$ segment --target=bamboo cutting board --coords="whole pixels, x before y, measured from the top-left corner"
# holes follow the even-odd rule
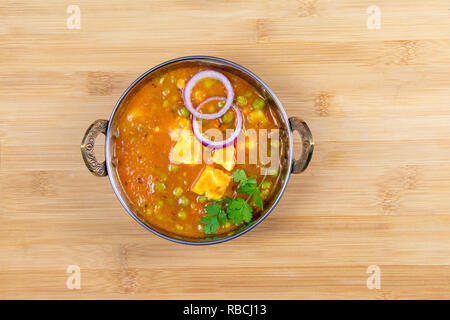
[[[375,299],[450,298],[450,133],[449,2],[400,0],[206,1],[2,1],[0,8],[0,298],[248,298],[292,298]],[[317,144],[309,169],[301,175],[292,176],[285,194],[275,211],[258,228],[230,242],[212,246],[194,247],[171,243],[148,232],[130,218],[115,196],[107,178],[94,178],[85,167],[78,147],[85,130],[94,119],[107,119],[122,92],[144,71],[168,59],[194,54],[218,56],[238,63],[254,71],[277,93],[289,116],[301,116],[309,123]],[[81,289],[67,289],[68,266],[79,266]]]

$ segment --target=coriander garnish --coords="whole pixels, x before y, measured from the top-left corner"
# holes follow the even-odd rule
[[[233,224],[241,224],[244,222],[249,223],[252,218],[252,206],[248,203],[252,197],[256,206],[261,209],[263,209],[263,200],[261,195],[260,186],[264,181],[266,176],[265,175],[259,185],[257,183],[255,178],[253,177],[248,178],[244,170],[238,169],[232,175],[235,182],[239,183],[236,193],[246,194],[249,195],[247,199],[237,198],[236,195],[232,198],[227,196],[224,200],[213,200],[212,203],[205,206],[205,211],[208,215],[200,220],[204,227],[204,233],[209,234],[216,233],[221,225],[225,225],[227,219]]]

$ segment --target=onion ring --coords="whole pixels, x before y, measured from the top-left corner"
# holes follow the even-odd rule
[[[183,95],[184,103],[186,107],[191,113],[194,117],[207,120],[210,120],[218,118],[225,114],[231,106],[233,102],[234,96],[234,91],[232,86],[230,82],[226,76],[221,73],[211,70],[205,70],[197,73],[188,81],[183,91]],[[227,95],[226,102],[223,108],[216,113],[208,114],[203,114],[197,111],[193,106],[191,100],[191,96],[192,90],[198,81],[208,77],[213,78],[222,82],[225,87],[227,91]],[[202,102],[203,103],[209,99]]]
[[[203,135],[199,130],[199,127],[195,116],[193,116],[192,121],[192,130],[196,138],[205,146],[211,148],[217,149],[224,148],[234,143],[240,134],[242,130],[242,115],[240,109],[234,104],[231,105],[235,112],[237,120],[236,127],[234,133],[230,137],[225,140],[217,141],[213,141],[206,138]],[[223,98],[222,96],[218,98]],[[205,100],[203,103],[207,101]],[[216,98],[218,97],[213,97]]]

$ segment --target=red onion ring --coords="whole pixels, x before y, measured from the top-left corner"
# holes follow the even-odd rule
[[[213,141],[205,138],[199,130],[199,127],[195,116],[193,116],[192,121],[192,129],[195,137],[205,146],[211,148],[217,149],[224,148],[234,143],[240,134],[242,130],[242,115],[240,109],[234,104],[232,104],[232,108],[233,108],[236,114],[237,122],[236,127],[234,132],[228,139],[220,141]],[[224,99],[223,97],[213,97],[218,98]],[[205,100],[203,103],[207,102]]]
[[[184,103],[186,107],[191,113],[194,117],[202,119],[210,120],[218,118],[225,114],[231,106],[233,102],[234,96],[234,91],[232,86],[230,82],[226,76],[221,73],[211,70],[205,70],[197,73],[188,81],[184,89],[183,93]],[[227,91],[227,95],[226,102],[223,108],[216,113],[210,114],[206,114],[198,112],[193,106],[191,100],[191,96],[192,90],[198,81],[208,77],[216,79],[223,83]],[[201,103],[207,102],[206,100]]]

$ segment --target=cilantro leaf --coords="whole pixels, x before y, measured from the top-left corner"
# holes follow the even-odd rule
[[[257,187],[257,183],[255,179],[248,179],[250,180],[246,180],[242,181],[240,185],[236,191],[239,193],[241,193],[252,194]]]
[[[205,211],[207,214],[214,215],[214,216],[218,214],[220,212],[221,208],[220,204],[216,202],[212,203],[205,206]]]
[[[209,234],[216,233],[221,225],[219,224],[225,225],[227,218],[225,211],[221,207],[221,201],[213,201],[213,203],[205,206],[205,211],[208,215],[206,217],[202,218],[200,222],[204,225],[204,233]]]
[[[226,196],[226,198],[222,200],[222,203],[226,205],[229,205],[233,200],[234,199],[228,196]]]
[[[244,170],[240,169],[238,169],[234,171],[232,175],[235,182],[239,182],[247,180],[247,176]]]
[[[204,239],[208,241],[220,239],[222,238],[219,236],[214,236],[210,237],[207,237]]]
[[[230,204],[227,209],[228,218],[232,224],[241,224],[243,221],[248,222],[251,220],[252,216],[252,209],[250,205],[243,199],[242,198],[238,198],[233,200]]]
[[[204,230],[205,234],[212,234],[217,232],[220,226],[217,216],[211,216],[209,215],[201,219],[201,222],[204,226]]]
[[[243,208],[243,220],[248,223],[249,222],[251,221],[252,217],[252,208],[246,201],[245,204]]]
[[[223,225],[225,225],[227,218],[226,212],[224,210],[220,210],[220,212],[218,214],[218,218],[219,222]]]
[[[261,195],[260,189],[256,188],[254,192],[253,193],[253,199],[255,203],[255,205],[261,209],[263,209],[263,199]]]

